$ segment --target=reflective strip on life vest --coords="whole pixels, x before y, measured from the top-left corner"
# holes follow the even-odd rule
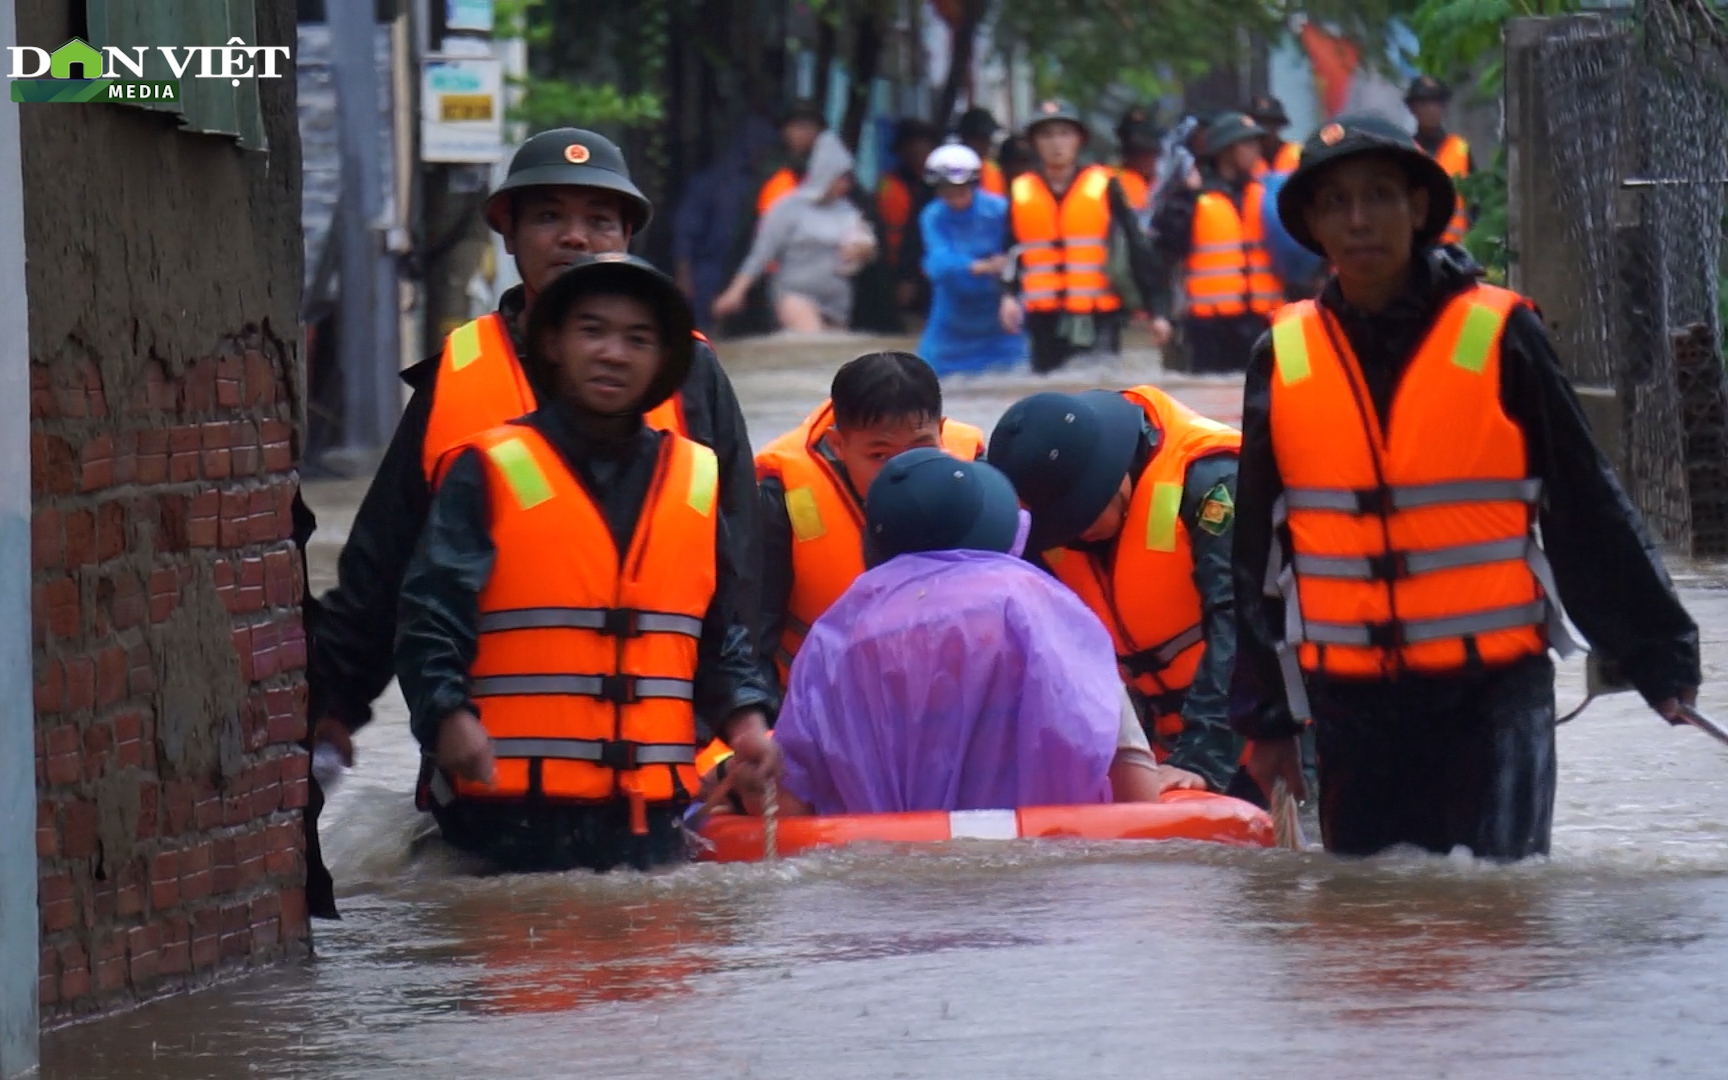
[[[1538,477],[1518,480],[1473,480],[1380,489],[1337,489],[1303,488],[1289,489],[1284,494],[1286,509],[1325,510],[1356,514],[1379,512],[1383,505],[1388,510],[1404,510],[1444,505],[1483,502],[1517,501],[1535,506],[1540,498],[1542,482]]]
[[[1378,580],[1407,577],[1444,570],[1525,558],[1531,542],[1520,537],[1497,541],[1397,554],[1390,558],[1374,557],[1319,556],[1297,552],[1293,561],[1297,573],[1309,576],[1356,580]]]
[[[551,485],[521,438],[510,438],[489,447],[486,452],[502,473],[518,506],[525,511],[552,499]]]
[[[495,756],[510,758],[543,758],[601,763],[620,758],[625,763],[613,767],[624,768],[645,765],[670,765],[693,764],[697,758],[694,746],[677,744],[657,744],[574,739],[538,738],[500,738],[492,740]]]
[[[642,633],[668,633],[700,638],[703,626],[702,619],[682,615],[624,609],[547,607],[486,612],[481,615],[478,628],[482,634],[530,629],[577,629],[592,630],[616,637],[632,637]]]
[[[476,678],[472,682],[472,694],[477,698],[485,697],[559,695],[591,697],[616,703],[627,703],[647,699],[694,700],[694,683],[690,680],[666,678],[639,678],[631,676],[545,675],[508,675]]]
[[[1154,675],[1170,666],[1187,650],[1204,642],[1204,632],[1202,624],[1196,624],[1160,645],[1118,658],[1123,670],[1134,676]]]

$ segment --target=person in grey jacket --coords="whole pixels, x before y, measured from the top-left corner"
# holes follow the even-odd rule
[[[853,298],[852,276],[876,254],[876,239],[861,211],[845,197],[852,186],[853,157],[836,135],[825,131],[817,140],[803,182],[795,192],[777,202],[762,221],[751,251],[725,291],[715,300],[713,312],[722,319],[741,310],[752,284],[775,263],[770,294],[782,328],[803,333],[845,328],[850,321]]]

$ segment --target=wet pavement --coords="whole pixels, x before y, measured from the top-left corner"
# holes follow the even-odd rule
[[[1670,729],[1630,697],[1604,700],[1559,733],[1560,791],[1552,858],[1509,867],[1409,854],[1347,863],[1316,853],[1221,850],[1198,845],[963,844],[909,851],[856,850],[761,866],[695,866],[655,875],[468,876],[431,844],[409,798],[418,756],[394,687],[357,741],[358,762],[326,809],[326,846],[346,918],[316,925],[317,959],[46,1036],[43,1075],[52,1078],[431,1078],[502,1074],[512,1077],[1001,1078],[1212,1076],[1379,1078],[1722,1077],[1728,1068],[1728,751],[1692,729]],[[723,345],[757,445],[792,426],[823,397],[834,366],[879,341]],[[1013,372],[948,383],[949,414],[987,428],[1013,399],[1039,389],[1121,386],[1156,378],[1198,409],[1234,423],[1240,414],[1238,383],[1162,377],[1150,355],[1065,371],[1050,380]],[[1705,709],[1728,713],[1719,681],[1728,658],[1728,581],[1719,568],[1675,566],[1689,606],[1706,630]],[[323,523],[313,551],[314,586],[323,589],[363,484],[325,482],[306,491]],[[1562,666],[1561,711],[1582,698],[1581,664]]]

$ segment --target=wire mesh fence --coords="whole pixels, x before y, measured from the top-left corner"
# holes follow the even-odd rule
[[[1570,298],[1569,374],[1577,383],[1613,388],[1621,405],[1624,478],[1636,502],[1661,540],[1698,557],[1728,554],[1728,399],[1725,395],[1721,299],[1725,269],[1724,217],[1728,212],[1728,52],[1718,15],[1693,0],[1647,0],[1625,14],[1557,20],[1545,28],[1534,51],[1533,106],[1567,254],[1579,264],[1566,278],[1578,295]]]

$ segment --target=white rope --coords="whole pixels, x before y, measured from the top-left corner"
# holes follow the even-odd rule
[[[772,860],[777,858],[778,807],[777,796],[777,788],[774,780],[771,776],[764,779],[762,812],[763,810],[763,860]]]

